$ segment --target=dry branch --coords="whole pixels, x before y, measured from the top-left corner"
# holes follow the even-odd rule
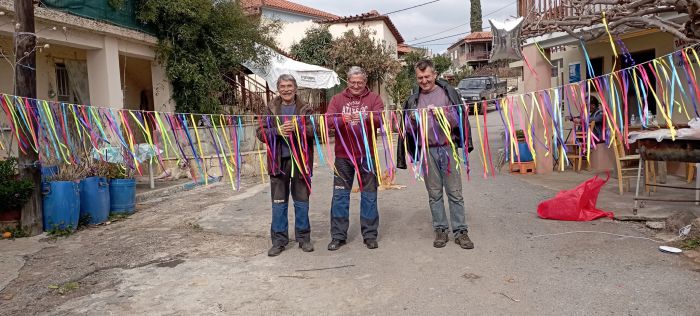
[[[524,13],[526,21],[523,31],[523,36],[530,37],[552,32],[563,31],[574,37],[589,41],[607,34],[602,28],[582,29],[602,24],[602,12],[605,12],[610,32],[614,34],[618,34],[631,29],[657,29],[671,34],[675,37],[692,43],[700,41],[700,0],[594,0],[590,1],[582,0],[555,0],[537,8],[534,1],[527,3],[532,7],[526,7]],[[675,14],[682,17],[686,22],[682,24],[672,21],[667,16]]]

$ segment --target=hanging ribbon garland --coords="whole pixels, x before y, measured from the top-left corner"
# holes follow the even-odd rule
[[[267,153],[257,152],[261,176],[269,169],[280,171],[275,158],[282,153],[275,150],[280,143],[289,147],[293,162],[293,171],[309,175],[312,169],[310,153],[314,147],[321,164],[336,172],[333,162],[334,151],[330,144],[330,129],[347,137],[335,137],[345,154],[352,159],[358,178],[361,170],[375,174],[380,184],[394,177],[396,153],[394,147],[399,140],[412,137],[418,145],[412,156],[404,149],[415,179],[420,180],[429,172],[427,161],[428,139],[445,137],[454,159],[468,178],[470,173],[467,138],[474,132],[478,158],[482,161],[484,178],[496,174],[488,137],[487,104],[495,104],[505,135],[505,147],[510,161],[520,156],[517,131],[522,130],[525,143],[537,160],[536,147],[544,148],[544,155],[561,155],[565,164],[565,111],[570,117],[579,112],[584,123],[581,128],[586,140],[575,139],[589,154],[597,139],[589,125],[591,94],[595,92],[600,100],[603,117],[601,140],[611,147],[614,137],[624,138],[626,146],[629,127],[628,114],[638,114],[644,127],[651,121],[648,117],[650,100],[654,100],[659,118],[668,126],[674,139],[678,131],[672,121],[675,112],[687,119],[700,116],[697,106],[700,96],[696,71],[700,60],[695,47],[688,47],[645,63],[635,64],[621,39],[614,42],[609,34],[610,43],[617,57],[616,45],[625,63],[633,66],[605,75],[595,77],[585,45],[581,44],[590,78],[584,81],[521,95],[514,95],[474,104],[474,130],[466,129],[463,123],[470,114],[468,105],[460,104],[435,109],[397,110],[359,113],[361,125],[355,128],[340,115],[325,114],[286,116],[269,116],[175,113],[94,107],[26,98],[0,93],[0,105],[4,118],[0,125],[11,134],[0,138],[0,150],[8,151],[11,141],[17,141],[17,149],[24,153],[31,151],[39,153],[42,158],[69,164],[82,164],[86,157],[103,157],[102,147],[109,146],[118,148],[123,154],[123,165],[141,175],[143,162],[156,163],[165,169],[167,159],[196,164],[193,176],[195,182],[201,177],[206,185],[210,181],[208,161],[217,158],[221,175],[228,174],[234,190],[240,189],[243,155],[240,145],[254,136],[243,133],[246,126],[268,130],[258,135]],[[279,137],[284,120],[291,122],[294,130],[285,137]],[[139,158],[140,146],[144,146],[153,154],[144,161]],[[458,125],[460,143],[453,142],[452,137],[454,123]],[[272,163],[268,166],[265,161],[265,155]]]

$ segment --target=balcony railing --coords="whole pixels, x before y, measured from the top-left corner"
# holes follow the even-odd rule
[[[89,1],[81,0],[42,0],[41,5],[48,8],[69,13],[75,15],[90,19],[112,24],[123,27],[137,30],[150,34],[154,34],[153,29],[141,22],[137,18],[137,0],[130,0],[114,1],[122,6],[116,8],[109,4],[109,0],[93,0]]]
[[[585,4],[581,1],[563,0],[518,0],[518,15],[525,17],[523,28],[523,35],[530,36],[535,36],[543,33],[552,31],[553,25],[541,22],[544,21],[561,21],[570,18],[593,14],[598,15],[616,5],[610,4]]]
[[[490,52],[488,51],[476,51],[474,52],[470,52],[466,54],[466,59],[467,61],[486,60],[490,58]]]

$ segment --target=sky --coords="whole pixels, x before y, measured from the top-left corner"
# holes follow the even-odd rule
[[[434,53],[442,53],[452,44],[467,35],[470,30],[469,21],[470,4],[469,0],[440,0],[415,8],[390,14],[389,16],[403,37],[406,43],[413,46],[426,47]],[[322,0],[289,0],[294,2],[341,16],[355,15],[375,10],[382,14],[422,4],[433,0],[360,0],[344,1]],[[485,31],[489,25],[488,19],[503,20],[514,17],[517,13],[517,0],[481,0],[483,25]]]

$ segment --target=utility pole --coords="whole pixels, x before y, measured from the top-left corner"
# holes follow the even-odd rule
[[[36,99],[36,42],[33,0],[15,0],[14,5],[16,20],[14,40],[15,48],[15,81],[14,94],[18,96]],[[25,153],[18,149],[20,177],[34,181],[35,187],[32,196],[22,210],[20,226],[29,228],[28,234],[35,235],[42,233],[43,229],[41,182],[41,175],[38,154],[29,147]],[[35,105],[33,101],[27,104]]]

